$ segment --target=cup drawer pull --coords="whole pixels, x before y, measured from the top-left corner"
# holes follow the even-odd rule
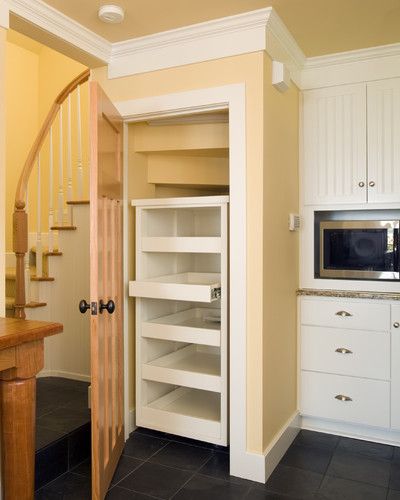
[[[348,402],[353,401],[351,397],[340,394],[339,394],[335,396],[335,400],[336,399],[343,402]]]
[[[341,317],[351,317],[352,315],[352,314],[346,311],[342,310],[343,311],[339,311],[334,314]]]
[[[351,354],[354,353],[350,350],[346,348],[342,347],[335,349],[336,354],[337,353],[344,354]]]

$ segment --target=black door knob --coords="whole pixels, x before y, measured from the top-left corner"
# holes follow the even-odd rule
[[[79,303],[79,309],[82,314],[85,314],[88,309],[90,309],[90,304],[87,303],[86,300],[81,300]]]
[[[115,305],[114,301],[110,300],[106,303],[103,302],[103,300],[100,300],[100,312],[102,315],[103,310],[107,310],[108,313],[112,315],[115,310]]]

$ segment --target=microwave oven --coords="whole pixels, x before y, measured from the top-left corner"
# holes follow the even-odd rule
[[[319,278],[374,280],[400,280],[399,239],[399,233],[400,221],[376,220],[332,220],[328,221],[320,221],[319,260]]]

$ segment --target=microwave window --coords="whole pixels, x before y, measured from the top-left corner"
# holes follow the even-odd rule
[[[324,229],[324,263],[323,268],[328,269],[370,271],[394,271],[396,267],[394,238],[393,231],[385,228],[369,229],[335,229]]]

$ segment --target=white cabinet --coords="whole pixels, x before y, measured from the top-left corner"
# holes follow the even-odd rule
[[[392,316],[391,314],[392,324],[391,336],[392,344],[392,373],[391,396],[392,405],[391,406],[391,422],[392,428],[400,431],[400,304],[398,305],[392,305]]]
[[[371,203],[400,203],[400,78],[380,81],[305,91],[303,95],[303,167],[302,188],[305,205]]]
[[[367,183],[366,172],[366,84],[361,84],[340,86],[324,89],[306,91],[303,95],[303,163],[304,167],[303,188],[305,204],[312,205],[336,203],[362,203],[367,201],[366,187]]]
[[[367,103],[368,115],[367,119],[368,129],[368,203],[383,202],[400,202],[400,78],[373,82],[367,84]]]
[[[228,257],[227,250],[228,234],[228,197],[224,196],[137,200],[131,203],[136,207],[136,280],[129,283],[129,295],[136,298],[136,425],[223,445],[227,445],[228,357]]]
[[[331,430],[335,422],[339,422],[337,429],[343,429],[340,425],[346,424],[359,425],[357,432],[359,436],[363,435],[363,426],[372,426],[389,432],[400,430],[400,303],[383,300],[349,299],[321,297],[301,297],[300,302],[300,412],[306,417],[327,419],[331,422],[326,430]],[[366,437],[371,437],[367,430]]]

